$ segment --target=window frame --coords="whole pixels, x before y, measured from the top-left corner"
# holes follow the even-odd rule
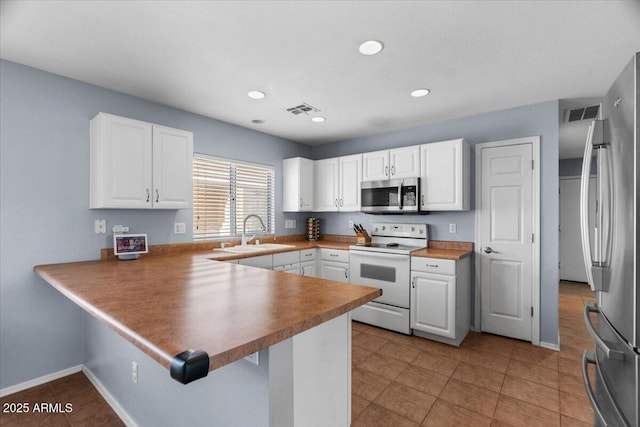
[[[193,169],[193,187],[192,218],[193,222],[192,233],[192,239],[194,242],[224,240],[240,238],[242,233],[242,224],[238,223],[237,213],[238,209],[237,203],[238,195],[238,177],[237,175],[238,165],[264,169],[268,180],[265,184],[270,191],[266,203],[267,214],[266,218],[262,218],[267,228],[267,231],[251,231],[251,234],[264,235],[275,235],[275,198],[276,168],[272,165],[258,163],[226,158],[207,154],[194,152],[193,156],[195,169],[196,159],[204,161],[210,160],[229,164],[228,188],[228,203],[229,235],[207,236],[207,233],[196,233],[196,228],[198,224],[196,217],[195,199],[196,184],[198,177]]]

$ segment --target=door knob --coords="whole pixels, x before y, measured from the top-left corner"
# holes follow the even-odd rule
[[[500,252],[494,250],[490,247],[487,246],[484,250],[484,252],[488,254],[490,253],[494,253],[499,254]]]

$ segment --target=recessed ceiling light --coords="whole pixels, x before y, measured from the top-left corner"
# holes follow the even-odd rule
[[[315,116],[317,117],[313,117],[310,119],[314,122],[319,123],[326,121],[326,119],[325,117]]]
[[[430,92],[430,90],[425,88],[419,88],[421,89],[417,89],[411,92],[411,96],[414,97],[422,97],[428,95]]]
[[[256,119],[251,121],[253,122],[251,123],[258,124],[263,124],[264,122],[264,120]]]
[[[362,43],[359,48],[360,53],[364,55],[373,55],[377,54],[383,50],[383,43],[379,41],[375,40],[370,40]]]
[[[253,99],[263,99],[266,95],[265,93],[260,91],[254,90],[247,92],[247,94],[248,96]]]

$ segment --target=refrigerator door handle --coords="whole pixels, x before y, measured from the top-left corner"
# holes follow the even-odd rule
[[[584,153],[581,177],[580,208],[580,222],[583,253],[588,283],[593,291],[605,291],[603,276],[603,269],[608,267],[609,263],[610,241],[612,228],[611,223],[612,216],[610,210],[612,205],[610,200],[612,193],[611,189],[610,168],[608,161],[607,145],[603,141],[603,120],[594,120],[589,128]],[[593,150],[597,150],[597,156],[598,168],[596,172],[598,192],[596,210],[596,222],[593,251],[592,250],[591,239],[589,227],[589,202],[591,163]]]
[[[598,307],[595,303],[586,303],[584,310],[584,320],[587,328],[590,334],[598,347],[603,350],[605,356],[609,359],[624,360],[624,353],[620,351],[611,349],[599,335],[596,331],[591,322],[589,315],[591,313],[596,313],[600,314],[600,311]]]
[[[587,395],[588,397],[594,412],[594,414],[599,420],[601,426],[606,427],[609,425],[604,418],[593,391],[588,373],[588,364],[592,364],[596,365],[596,358],[595,354],[591,351],[585,350],[583,354],[582,363],[582,373]]]

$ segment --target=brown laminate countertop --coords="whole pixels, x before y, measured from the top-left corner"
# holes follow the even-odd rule
[[[188,349],[205,351],[209,356],[209,370],[215,369],[293,336],[347,312],[381,295],[380,289],[336,282],[209,260],[216,257],[212,250],[143,257],[134,261],[93,261],[35,266],[35,272],[75,303],[110,327],[168,369],[174,356]],[[300,242],[303,250],[303,243],[316,248],[319,242]]]

